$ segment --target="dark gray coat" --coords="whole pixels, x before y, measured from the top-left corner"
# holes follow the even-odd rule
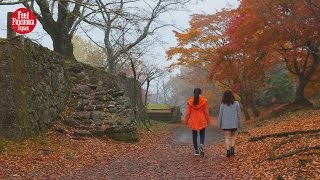
[[[220,107],[218,122],[218,127],[222,129],[227,129],[240,128],[241,126],[241,113],[240,106],[238,101],[235,101],[234,104],[232,104],[229,106],[225,104],[221,104]]]

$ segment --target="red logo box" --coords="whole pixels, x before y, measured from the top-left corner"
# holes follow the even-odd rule
[[[13,13],[10,19],[11,28],[16,32],[20,34],[27,34],[33,31],[37,23],[36,17],[33,12],[29,10],[26,8],[19,8]]]

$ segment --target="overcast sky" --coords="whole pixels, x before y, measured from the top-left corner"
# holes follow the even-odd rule
[[[187,8],[183,11],[172,12],[162,17],[161,21],[176,24],[174,25],[180,29],[177,31],[183,30],[188,28],[188,22],[192,14],[211,14],[223,8],[230,7],[236,8],[239,4],[238,0],[194,0],[194,2],[188,4]],[[167,27],[162,29],[157,32],[159,37],[163,43],[159,43],[154,46],[151,55],[145,59],[150,62],[151,61],[159,65],[166,67],[171,63],[166,61],[166,51],[171,47],[176,45],[176,42],[174,34],[172,31],[176,29],[173,27]],[[49,36],[42,30],[42,27],[38,20],[35,30],[31,33],[26,36],[35,40],[44,46],[52,50],[52,42]],[[6,16],[8,11],[14,11],[18,8],[23,6],[16,5],[14,6],[0,6],[0,37],[5,39],[6,35]],[[78,34],[82,35],[81,33]]]
[[[177,12],[171,12],[170,15],[166,15],[163,19],[164,21],[168,21],[175,24],[180,29],[184,29],[188,28],[188,22],[191,14],[199,13],[203,14],[204,13],[208,14],[213,13],[222,8],[229,7],[230,5],[234,7],[238,6],[238,0],[194,0],[195,2],[189,4],[186,10]],[[52,42],[50,38],[42,29],[42,25],[38,22],[35,30],[26,36],[36,40],[44,46],[49,47],[47,48],[52,49]],[[16,5],[14,6],[0,6],[0,38],[6,38],[6,23],[7,18],[6,17],[8,11],[14,11],[18,8],[23,6]],[[175,27],[169,27],[165,29],[158,30],[159,35],[163,41],[168,43],[161,47],[157,50],[162,51],[159,49],[167,49],[171,46],[174,46],[176,43],[174,35],[172,31]]]

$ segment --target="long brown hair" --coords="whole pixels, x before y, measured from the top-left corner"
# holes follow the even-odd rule
[[[193,105],[197,105],[199,102],[199,97],[201,93],[201,89],[199,88],[195,88],[194,91],[194,98]]]
[[[232,103],[233,105],[235,101],[235,98],[231,90],[226,90],[223,95],[222,102],[223,104],[227,104],[229,107]]]

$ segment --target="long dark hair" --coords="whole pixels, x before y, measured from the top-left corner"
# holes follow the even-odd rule
[[[234,104],[235,98],[231,90],[226,90],[223,95],[222,102],[223,104],[227,104],[229,106],[232,104]]]
[[[199,97],[201,93],[201,89],[199,88],[195,88],[194,91],[194,98],[193,105],[197,105],[199,102]]]

